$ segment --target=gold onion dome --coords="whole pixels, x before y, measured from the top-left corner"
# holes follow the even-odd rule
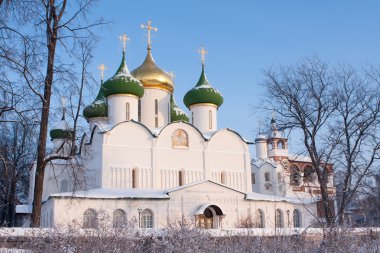
[[[166,72],[157,66],[152,56],[150,47],[148,47],[148,51],[145,59],[143,63],[137,68],[131,72],[132,76],[133,76],[141,82],[145,88],[160,88],[168,91],[172,93],[174,89],[174,83],[173,79],[170,74]]]

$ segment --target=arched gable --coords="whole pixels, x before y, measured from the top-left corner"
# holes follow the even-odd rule
[[[239,134],[232,130],[228,129],[223,129],[214,133],[209,140],[208,147],[207,145],[207,150],[214,151],[228,152],[247,153],[249,152],[247,143]]]
[[[180,131],[177,130],[182,130],[187,137],[187,147],[190,150],[194,149],[197,150],[203,150],[205,146],[205,139],[200,131],[192,125],[188,123],[184,122],[173,122],[164,127],[159,133],[156,140],[155,144],[157,148],[164,148],[175,149],[176,147],[181,148],[181,145],[175,145],[176,139],[175,133]],[[184,145],[183,148],[186,148]]]
[[[103,144],[119,146],[123,146],[146,147],[151,147],[153,142],[154,136],[151,131],[142,124],[138,122],[131,120],[133,121],[125,121],[120,123],[116,125],[111,129],[102,133],[104,134],[104,140]]]

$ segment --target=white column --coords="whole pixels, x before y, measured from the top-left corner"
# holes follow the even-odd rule
[[[216,106],[212,104],[208,104],[204,103],[205,104],[195,104],[190,106],[190,110],[192,113],[192,124],[197,128],[203,133],[213,132],[217,130],[217,106]]]
[[[108,114],[109,122],[111,125],[115,125],[121,122],[128,120],[132,120],[138,121],[138,97],[133,95],[123,94],[115,94],[117,95],[112,95],[108,97],[107,96],[108,104]]]
[[[148,127],[149,129],[160,128],[165,126],[169,123],[170,107],[170,95],[171,95],[168,91],[164,90],[158,89],[145,88],[143,97],[141,99],[141,123]],[[156,102],[158,107],[156,112]],[[157,126],[156,123],[156,117],[157,119]]]

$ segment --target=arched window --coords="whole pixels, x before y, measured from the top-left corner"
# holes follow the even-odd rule
[[[276,209],[275,214],[275,227],[278,228],[283,228],[284,226],[283,218],[283,214],[281,210],[280,209]]]
[[[274,146],[273,142],[269,142],[268,145],[268,150],[271,150],[275,147]]]
[[[213,111],[209,110],[209,129],[212,129],[213,125],[212,124],[212,118],[213,120],[212,116],[212,112]]]
[[[226,173],[227,172],[223,171],[221,173],[221,182],[222,184],[226,184]]]
[[[306,166],[304,169],[304,182],[313,182],[315,178],[315,173],[314,169],[310,166]]]
[[[130,104],[128,103],[126,103],[126,120],[129,121],[130,119]]]
[[[185,177],[185,172],[182,170],[180,170],[178,175],[179,177],[179,186],[180,186],[184,185]]]
[[[144,209],[141,214],[141,228],[153,228],[153,213],[148,209]]]
[[[281,141],[280,140],[277,144],[278,149],[284,149],[284,143]]]
[[[299,210],[295,209],[293,212],[293,225],[295,228],[300,227],[301,227],[301,214]]]
[[[60,192],[68,192],[68,181],[65,179],[63,179],[60,184]]]
[[[265,178],[265,182],[270,182],[271,181],[270,178],[270,173],[269,172],[265,172],[264,176]]]
[[[139,99],[138,102],[138,121],[141,122],[141,99]]]
[[[132,171],[132,188],[138,188],[138,172],[136,168],[135,167]]]
[[[158,128],[158,101],[159,100],[155,99],[155,128]]]
[[[265,228],[265,220],[264,213],[261,209],[257,209],[255,213],[255,227],[260,228]]]
[[[292,165],[290,168],[290,184],[293,186],[299,186],[301,183],[301,175],[300,170],[296,165]]]
[[[126,216],[125,212],[121,209],[118,209],[113,212],[113,227],[116,228],[120,228],[125,226],[126,224]]]
[[[97,228],[98,224],[97,212],[95,210],[90,208],[85,211],[83,215],[83,227],[86,228]]]

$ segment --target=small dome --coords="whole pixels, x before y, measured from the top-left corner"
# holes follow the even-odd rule
[[[99,117],[107,117],[108,113],[108,104],[106,99],[103,94],[104,91],[103,82],[102,82],[97,96],[95,100],[83,110],[83,116],[87,119]]]
[[[267,139],[266,135],[265,135],[261,133],[260,133],[256,136],[255,141],[262,140],[267,140]]]
[[[148,51],[144,62],[140,66],[131,72],[132,75],[142,83],[144,87],[151,88],[161,88],[168,91],[172,93],[174,89],[174,82],[172,77],[166,72],[158,67],[155,62],[152,56],[150,49],[148,47]]]
[[[54,126],[50,132],[50,136],[52,140],[57,139],[70,139],[74,136],[74,132],[69,126],[65,119],[65,110],[63,113],[62,119]]]
[[[185,112],[179,108],[174,99],[173,94],[171,97],[171,122],[180,121],[189,122],[189,119]]]
[[[215,105],[219,108],[221,106],[223,102],[223,98],[221,93],[210,85],[206,77],[204,69],[204,65],[202,65],[202,72],[198,82],[194,88],[187,92],[183,100],[185,105],[189,108],[192,105],[202,103],[210,103]]]
[[[144,95],[144,88],[142,84],[135,78],[130,74],[125,61],[125,52],[123,52],[122,61],[117,71],[113,77],[109,79],[103,84],[104,92],[104,96],[107,97],[111,95],[118,94],[129,94],[134,95],[140,98]]]

